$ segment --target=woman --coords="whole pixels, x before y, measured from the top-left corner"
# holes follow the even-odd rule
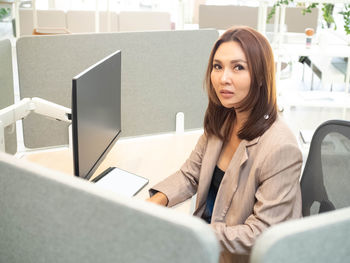
[[[223,248],[219,262],[248,262],[250,251],[257,237],[269,226],[289,219],[301,217],[301,200],[299,180],[302,162],[302,157],[295,138],[289,128],[277,115],[274,61],[272,50],[266,38],[253,29],[246,27],[234,27],[225,32],[215,44],[210,56],[206,74],[206,85],[209,101],[204,120],[204,132],[190,156],[180,170],[152,188],[150,201],[162,205],[172,206],[189,198],[197,193],[195,215],[202,218],[212,226]]]

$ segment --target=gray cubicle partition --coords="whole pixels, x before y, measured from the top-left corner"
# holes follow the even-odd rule
[[[212,229],[202,220],[165,208],[138,200],[123,198],[111,192],[106,191],[91,183],[69,175],[63,174],[16,159],[4,153],[0,153],[0,262],[33,263],[45,263],[49,262],[64,263],[105,263],[109,262],[128,263],[161,262],[174,263],[217,263],[219,256],[219,244]]]
[[[182,111],[185,115],[185,129],[192,129],[201,128],[207,101],[206,95],[203,89],[203,81],[210,51],[219,33],[215,30],[187,30],[185,31],[166,31],[96,34],[81,34],[71,35],[22,37],[17,42],[17,49],[19,78],[21,97],[39,97],[71,108],[71,87],[72,77],[109,54],[119,49],[122,51],[122,136],[132,136],[175,131],[175,113]],[[38,116],[29,116],[24,122],[24,142],[27,147],[32,148],[63,144],[67,144],[68,140],[67,125]]]
[[[221,30],[225,30],[235,25],[242,25],[249,26],[253,28],[257,29],[258,15],[258,7],[254,7],[231,5],[199,5],[199,28],[215,28]]]
[[[261,235],[258,239],[252,250],[251,263],[308,263],[312,262],[323,263],[340,263],[349,262],[350,256],[350,241],[349,237],[350,229],[350,207],[338,210],[287,222],[273,226]]]
[[[312,28],[316,31],[318,27],[319,16],[319,12],[318,8],[314,8],[311,13],[310,13],[303,14],[304,7],[286,7],[285,14],[285,26],[286,26],[285,30],[290,33],[305,33],[305,29],[308,28]],[[273,16],[272,16],[267,27],[267,31],[273,32],[273,26],[275,17]],[[269,13],[272,9],[269,7],[267,12]]]
[[[319,12],[318,8],[314,8],[311,13],[306,13],[304,16],[301,11],[305,8],[299,7],[287,7],[286,10],[285,19],[285,23],[287,27],[287,31],[289,32],[304,33],[306,28],[313,28],[315,31],[318,27],[318,20]],[[270,23],[273,23],[273,18],[272,18]]]
[[[12,57],[12,48],[11,43],[9,39],[4,40],[0,41],[0,109],[2,109],[13,104],[14,102],[14,87],[13,80]],[[17,150],[16,130],[14,126],[10,126],[5,129],[5,148],[6,152],[14,154]]]
[[[233,5],[199,5],[199,28],[214,28],[223,30],[236,25],[245,25],[257,29],[258,17],[258,7],[254,7]],[[304,33],[305,29],[306,28],[310,27],[316,30],[318,25],[318,9],[314,8],[311,13],[308,13],[304,15],[301,13],[304,8],[292,7],[287,7],[286,10],[285,21],[287,32]],[[268,23],[274,24],[274,15]],[[272,31],[273,27],[269,26],[267,31]],[[271,8],[268,8],[268,13],[270,12]]]

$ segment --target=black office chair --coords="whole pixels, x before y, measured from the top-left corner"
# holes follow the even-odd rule
[[[313,136],[311,142],[308,156],[303,173],[301,181],[302,203],[302,210],[303,216],[307,216],[350,206],[350,121],[331,120],[325,122],[318,127]]]

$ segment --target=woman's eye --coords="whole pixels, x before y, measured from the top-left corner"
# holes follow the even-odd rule
[[[234,70],[240,71],[238,70],[242,70],[245,68],[241,65],[236,65],[234,68]]]
[[[214,64],[213,67],[215,70],[220,70],[221,68],[222,67],[218,64]]]

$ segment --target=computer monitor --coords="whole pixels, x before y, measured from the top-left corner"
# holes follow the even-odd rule
[[[101,60],[78,75],[73,78],[72,95],[72,130],[73,150],[74,174],[79,177],[89,180],[118,139],[121,133],[121,52],[117,51]],[[91,180],[101,187],[125,196],[132,197],[138,192],[148,183],[148,179],[115,167],[110,167],[102,173]]]
[[[90,179],[93,174],[117,140],[121,133],[121,51],[117,51],[101,60],[73,78],[72,93],[72,127],[74,174],[79,177]]]

